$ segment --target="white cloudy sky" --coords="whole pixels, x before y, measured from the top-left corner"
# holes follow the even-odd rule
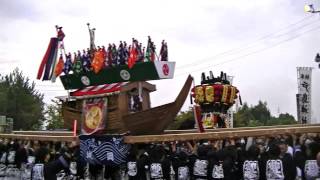
[[[221,70],[235,76],[234,83],[240,90],[242,99],[250,104],[255,104],[260,100],[267,101],[273,114],[279,112],[288,112],[296,116],[296,109],[295,94],[297,93],[296,66],[316,66],[313,60],[316,53],[320,51],[320,15],[308,14],[303,11],[304,4],[315,3],[316,8],[320,6],[315,0],[223,0],[182,1],[164,0],[109,1],[61,0],[44,1],[28,0],[0,0],[0,20],[2,24],[0,30],[0,74],[7,74],[17,66],[28,76],[37,83],[37,89],[45,95],[46,102],[58,95],[67,95],[59,81],[54,84],[35,80],[37,69],[44,54],[50,37],[55,35],[55,24],[63,26],[66,35],[65,44],[67,51],[81,50],[88,47],[89,40],[86,23],[90,22],[92,26],[96,28],[96,45],[105,45],[111,42],[117,43],[121,40],[129,41],[133,36],[146,44],[148,34],[152,37],[159,49],[161,40],[165,39],[168,43],[169,49],[169,60],[177,62],[175,78],[171,80],[151,81],[157,85],[158,91],[152,94],[152,105],[154,106],[169,102],[174,100],[189,73],[193,75],[199,84],[200,72],[212,70],[217,76]],[[320,84],[320,69],[315,68],[313,74],[313,105],[314,117],[320,121],[320,96],[319,92]],[[188,107],[190,103],[188,99],[183,109]]]

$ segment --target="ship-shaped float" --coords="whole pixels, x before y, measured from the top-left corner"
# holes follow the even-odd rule
[[[152,134],[157,134],[162,133],[167,126],[172,122],[184,103],[189,94],[192,82],[192,76],[188,77],[177,98],[170,103],[155,107],[151,107],[150,98],[150,93],[156,91],[156,86],[146,81],[152,80],[173,79],[175,67],[175,62],[168,61],[168,56],[167,43],[162,41],[159,56],[155,53],[155,46],[149,36],[146,49],[136,39],[132,39],[132,43],[129,47],[125,42],[121,41],[117,48],[115,44],[109,44],[106,49],[104,46],[99,47],[94,44],[94,29],[90,28],[88,23],[90,38],[90,48],[72,54],[65,51],[63,43],[64,35],[62,27],[56,26],[58,36],[51,38],[46,54],[43,59],[38,72],[38,79],[55,81],[59,76],[64,87],[68,92],[68,97],[60,98],[62,101],[62,112],[65,128],[72,129],[74,124],[74,120],[78,120],[78,127],[82,130],[82,134],[116,134],[129,133],[133,135]]]
[[[155,50],[155,46],[149,36],[146,49],[136,39],[132,38],[132,44],[128,46],[125,41],[120,41],[119,45],[109,44],[106,49],[104,46],[96,46],[94,42],[94,29],[90,28],[88,23],[90,38],[90,47],[86,50],[78,51],[72,54],[65,51],[63,41],[65,36],[62,30],[62,27],[56,26],[58,36],[51,38],[47,51],[38,70],[38,79],[55,81],[59,76],[64,87],[68,92],[68,96],[62,99],[62,112],[65,128],[70,129],[74,128],[74,121],[77,119],[79,128],[83,134],[121,134],[128,133],[132,135],[161,134],[175,118],[189,94],[193,80],[189,74],[184,85],[174,101],[170,103],[155,107],[151,107],[150,93],[156,91],[156,86],[146,81],[153,80],[172,79],[174,76],[175,62],[168,61],[168,50],[166,41],[162,41],[159,57]],[[214,77],[210,70],[210,76],[206,77],[204,73],[202,75],[202,80],[201,84],[192,88],[191,95],[194,99],[195,105],[195,118],[201,132],[204,128],[229,127],[223,121],[223,116],[234,103],[238,92],[237,88],[230,84],[225,73],[221,72],[220,77]]]

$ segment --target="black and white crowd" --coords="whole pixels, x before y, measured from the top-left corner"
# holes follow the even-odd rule
[[[80,161],[80,151],[79,144],[75,143],[26,141],[19,141],[5,139],[0,142],[0,179],[34,179],[38,180],[65,179],[87,179],[98,180],[111,179],[120,180],[122,179],[129,180],[238,180],[311,180],[320,179],[320,134],[301,134],[297,135],[277,135],[265,137],[251,137],[220,140],[207,140],[163,143],[143,144],[135,144],[131,146],[126,162],[117,166],[93,164],[84,163]]]

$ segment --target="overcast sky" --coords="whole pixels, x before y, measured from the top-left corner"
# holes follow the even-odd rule
[[[67,95],[60,82],[53,84],[49,82],[36,81],[36,75],[40,62],[46,50],[50,37],[55,36],[55,24],[62,26],[66,35],[65,42],[65,49],[71,52],[89,47],[89,38],[86,23],[90,22],[92,26],[96,28],[96,45],[105,45],[123,40],[129,41],[133,36],[146,45],[148,34],[152,37],[159,51],[161,41],[165,39],[168,43],[169,53],[169,60],[176,62],[175,78],[171,80],[150,81],[157,85],[157,92],[152,93],[152,107],[173,101],[180,90],[188,74],[192,74],[196,80],[196,84],[200,83],[200,75],[202,71],[207,72],[211,69],[216,76],[222,70],[234,76],[234,85],[240,89],[242,100],[252,104],[257,104],[258,100],[267,101],[270,109],[274,115],[287,112],[296,116],[296,106],[295,95],[297,91],[297,66],[306,66],[317,67],[314,61],[315,54],[320,51],[320,16],[316,14],[308,14],[303,11],[304,5],[313,3],[320,8],[318,1],[306,0],[223,0],[182,1],[164,0],[109,1],[59,0],[47,1],[25,0],[0,0],[0,20],[2,24],[0,30],[0,74],[7,74],[18,66],[29,78],[37,82],[37,89],[45,95],[46,102],[58,95]],[[312,93],[314,117],[320,121],[320,68],[314,68],[313,73],[313,82]],[[190,104],[188,99],[183,109],[187,109]]]

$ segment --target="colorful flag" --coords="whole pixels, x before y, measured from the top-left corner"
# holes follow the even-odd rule
[[[90,135],[91,134],[98,133],[105,128],[106,112],[107,103],[107,99],[101,98],[99,99],[91,99],[85,100],[83,107],[82,115],[83,119],[82,124],[82,134]]]
[[[111,49],[112,59],[112,63],[115,65],[117,65],[117,53],[118,55],[117,49],[115,44],[113,44]]]
[[[163,39],[162,44],[160,51],[160,55],[161,61],[168,61],[168,49],[167,44]]]
[[[66,61],[64,65],[63,71],[66,75],[70,73],[69,72],[72,70],[72,66],[73,64],[71,58],[71,53],[67,53],[69,54],[66,56]]]
[[[74,63],[73,68],[74,73],[78,74],[82,72],[83,68],[82,69],[81,55],[77,54],[79,55],[75,55],[74,59]]]
[[[152,62],[155,61],[156,57],[155,59],[156,56],[155,51],[155,47],[152,41],[151,46],[151,52],[150,50],[151,53],[150,58]]]
[[[85,53],[84,51],[83,54],[81,58],[82,58],[82,65],[83,69],[85,72],[89,72],[91,69],[91,64],[90,55]]]
[[[103,45],[101,50],[103,55],[103,63],[102,68],[106,67],[106,65],[108,54],[105,48],[105,45],[104,47]]]
[[[59,58],[58,62],[55,68],[55,72],[54,73],[57,78],[63,71],[64,65],[64,61],[63,60],[62,53]]]
[[[107,58],[105,63],[105,67],[111,67],[112,65],[113,60],[112,53],[112,48],[111,44],[109,44],[107,50]]]
[[[65,36],[64,32],[62,31],[62,27],[56,26],[57,33],[56,37],[52,38],[51,39],[49,45],[40,65],[37,76],[37,79],[41,79],[42,76],[42,80],[50,80],[54,83],[57,76],[56,75],[57,73],[61,74],[61,63],[57,62],[58,57],[57,59],[58,50],[60,49],[60,53],[64,53],[65,55],[64,51],[63,40]],[[59,67],[57,70],[55,68]],[[59,60],[60,62],[60,57]],[[62,61],[63,63],[63,58]]]
[[[151,61],[151,50],[149,46],[149,42],[146,50],[145,57],[147,61]]]
[[[56,38],[51,38],[46,52],[43,58],[38,70],[37,79],[39,79],[40,80],[43,74],[44,69],[46,65],[46,64],[48,61],[50,54],[51,50],[52,51],[51,49],[53,48],[54,44]]]
[[[151,61],[151,40],[150,36],[148,36],[148,40],[146,52],[145,56],[147,60],[147,61]]]
[[[57,46],[55,49],[55,50],[52,60],[53,58],[52,62],[51,71],[49,76],[49,80],[52,80],[50,81],[55,82],[55,80],[56,78],[54,73],[57,62],[58,56],[57,58],[58,54],[58,50],[60,46],[59,44],[61,43],[58,41]]]
[[[45,65],[46,67],[45,66],[45,71],[43,77],[42,81],[43,80],[50,80],[53,72],[52,71],[53,67],[54,69],[55,63],[54,65],[55,60],[54,60],[56,57],[58,46],[58,39],[56,38],[51,38],[53,39],[52,43],[53,43],[51,47],[49,55],[47,61]]]
[[[126,60],[125,57],[125,51],[124,46],[121,40],[120,43],[120,44],[117,51],[118,53],[117,52],[118,58],[118,64],[121,65],[125,65]]]
[[[128,61],[128,67],[131,69],[134,65],[137,59],[137,53],[138,55],[135,42],[134,41],[131,47],[130,52],[130,53]]]
[[[95,74],[99,73],[102,68],[103,68],[104,64],[104,52],[101,51],[103,50],[98,50],[100,51],[96,51],[94,54],[94,57],[92,62],[92,66],[94,73],[97,73]]]

